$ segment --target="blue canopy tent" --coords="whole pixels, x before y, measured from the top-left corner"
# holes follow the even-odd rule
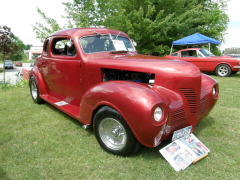
[[[189,36],[183,38],[175,41],[173,41],[170,54],[172,53],[173,44],[174,45],[185,45],[202,44],[208,44],[209,46],[209,52],[210,50],[210,44],[221,44],[221,42],[212,38],[206,36],[199,33],[194,33],[196,34],[193,34]]]

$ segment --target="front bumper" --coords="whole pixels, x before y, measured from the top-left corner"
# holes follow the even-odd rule
[[[240,66],[233,66],[235,67],[233,68],[240,69]]]

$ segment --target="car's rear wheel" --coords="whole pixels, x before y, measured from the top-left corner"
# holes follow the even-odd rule
[[[113,155],[128,156],[133,155],[140,148],[140,144],[137,140],[133,134],[131,130],[121,115],[115,110],[107,106],[101,108],[96,114],[94,118],[94,131],[96,138],[103,149],[110,153],[115,154]]]
[[[226,64],[221,64],[219,65],[218,65],[215,71],[216,75],[220,76],[221,77],[227,77],[231,75],[232,71],[230,67]]]
[[[29,83],[30,87],[30,91],[32,98],[35,103],[40,104],[44,103],[44,101],[40,98],[38,84],[37,86],[36,80],[34,76],[33,75],[30,79]]]

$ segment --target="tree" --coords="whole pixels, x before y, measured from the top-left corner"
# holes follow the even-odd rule
[[[3,81],[5,84],[5,61],[4,61],[6,56],[9,55],[13,54],[18,48],[17,46],[12,40],[14,37],[13,33],[12,33],[10,28],[6,26],[0,26],[0,53],[2,54],[3,58],[3,67],[4,77],[4,81]]]
[[[45,39],[46,38],[51,34],[62,29],[58,24],[56,20],[52,18],[45,16],[47,15],[38,8],[37,9],[38,13],[40,14],[47,23],[49,26],[50,27],[46,27],[41,23],[36,23],[36,26],[33,26],[33,30],[36,34],[37,39],[41,39],[40,40],[42,43]]]
[[[13,60],[14,61],[21,61],[23,59],[24,55],[24,51],[26,47],[23,42],[23,41],[18,38],[20,37],[15,36],[12,40],[12,41],[18,48],[10,55],[9,59]]]
[[[218,40],[223,41],[223,37],[227,27],[228,17],[226,13],[225,14],[227,0],[178,0],[174,1],[164,0],[75,0],[71,3],[63,3],[63,4],[68,15],[65,17],[68,21],[68,27],[101,26],[121,30],[130,35],[130,37],[136,40],[138,44],[137,48],[140,53],[158,55],[164,55],[170,52],[170,48],[173,41],[198,32]],[[217,52],[217,46],[211,46],[213,52]],[[46,15],[45,18],[47,20]]]
[[[138,42],[138,50],[142,53],[146,54],[151,53],[155,55],[164,55],[169,53],[172,41],[173,41],[198,32],[216,39],[222,41],[224,33],[227,27],[228,17],[224,11],[226,7],[226,0],[191,0],[193,1],[185,0],[177,0],[172,3],[167,0],[120,0],[118,5],[114,0],[98,0],[104,3],[113,4],[107,7],[119,7],[117,11],[109,10],[110,14],[106,18],[103,25],[105,26],[122,30],[127,33]],[[213,50],[217,47],[216,46],[212,46]]]

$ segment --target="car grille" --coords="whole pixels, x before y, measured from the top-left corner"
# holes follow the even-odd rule
[[[184,110],[185,109],[181,109],[171,112],[171,120],[166,124],[171,127],[170,130],[170,132],[180,129],[186,126],[186,114]]]
[[[206,103],[207,105],[206,98],[204,98],[200,100],[199,111],[199,117],[203,115],[206,109]]]
[[[197,112],[198,108],[196,107],[198,107],[197,100],[197,95],[195,91],[193,90],[195,89],[180,89],[180,92],[184,95],[188,102],[190,109],[190,116],[193,117],[197,117]]]

